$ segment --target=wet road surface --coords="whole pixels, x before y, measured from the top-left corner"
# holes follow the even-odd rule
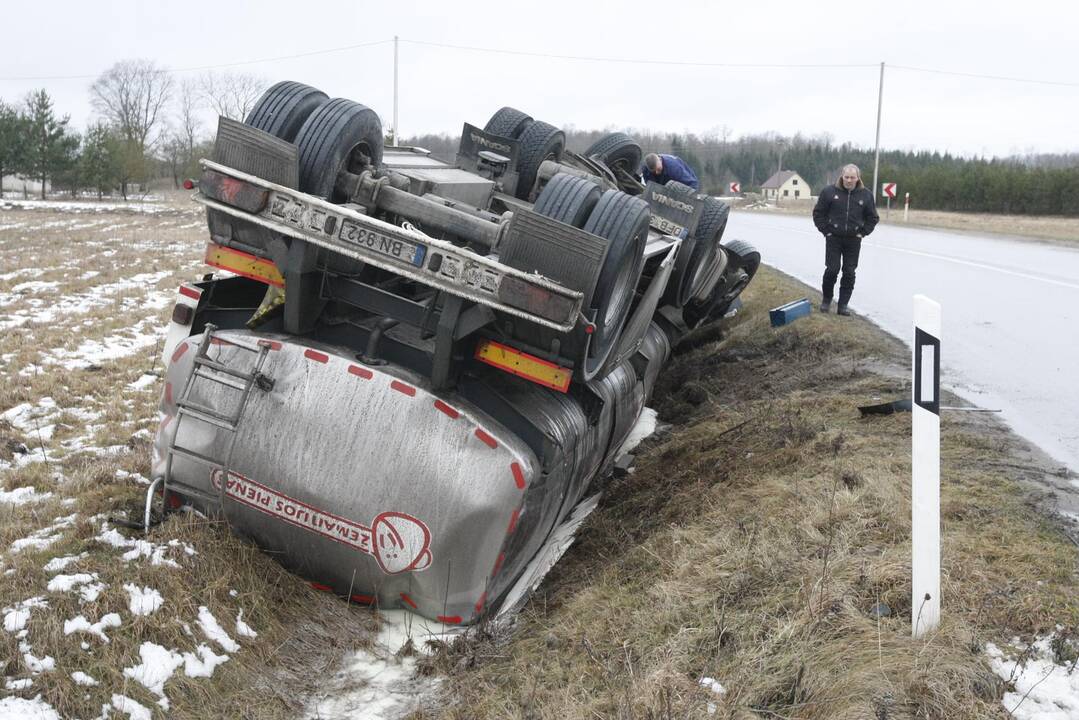
[[[1002,409],[1004,418],[1015,430],[1074,471],[1079,471],[1079,249],[1056,246],[1042,242],[881,224],[863,244],[851,309],[911,345],[912,339],[912,295],[923,293],[943,305],[942,384],[983,408]],[[754,244],[761,252],[763,261],[809,284],[817,293],[810,296],[816,306],[824,267],[824,241],[809,217],[774,215],[757,212],[737,212],[732,215],[724,238],[741,238]]]

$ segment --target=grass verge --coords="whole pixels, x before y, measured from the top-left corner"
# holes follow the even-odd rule
[[[1018,441],[985,415],[950,413],[942,419],[943,622],[923,641],[910,638],[910,414],[861,418],[856,406],[907,394],[909,350],[861,319],[815,314],[780,329],[769,328],[766,310],[806,293],[803,285],[763,267],[725,338],[675,358],[652,401],[672,429],[641,448],[634,474],[610,482],[604,499],[571,549],[524,611],[514,636],[460,645],[436,661],[433,668],[454,668],[447,708],[422,718],[977,718],[1008,717],[1000,701],[1006,685],[989,670],[982,643],[1046,633],[1059,624],[1074,630],[1078,618],[1076,548],[1019,483],[1040,468],[1014,462]],[[722,695],[701,684],[712,677],[724,687]]]

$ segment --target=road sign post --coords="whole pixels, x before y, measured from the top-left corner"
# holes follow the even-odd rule
[[[890,200],[896,197],[896,183],[892,182],[887,182],[882,184],[882,193],[886,198],[886,218],[890,218]]]
[[[729,191],[733,194],[738,194],[741,192],[740,187],[740,182],[730,182],[729,185]]]
[[[912,391],[912,600],[912,636],[918,638],[937,627],[940,619],[940,392],[941,305],[922,295],[913,297],[914,334]]]

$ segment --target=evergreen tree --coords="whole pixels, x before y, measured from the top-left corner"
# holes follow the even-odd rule
[[[26,117],[15,108],[0,101],[0,180],[6,175],[21,171],[24,162],[27,126]]]
[[[98,123],[88,128],[83,142],[82,151],[79,158],[80,174],[85,186],[96,190],[99,201],[105,192],[110,191],[116,182],[119,173],[116,165],[116,161],[111,152],[111,133],[109,127],[103,123]]]
[[[74,150],[77,146],[78,139],[68,134],[67,127],[70,118],[66,116],[58,119],[54,113],[52,101],[47,92],[43,89],[31,93],[26,99],[28,129],[24,167],[29,175],[41,182],[41,200],[46,198],[46,186],[49,180],[55,173],[64,171],[74,158]]]

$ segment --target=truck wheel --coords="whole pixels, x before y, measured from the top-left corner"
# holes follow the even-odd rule
[[[307,85],[291,81],[281,81],[270,87],[259,99],[244,121],[248,125],[264,131],[289,142],[293,142],[302,125],[311,114],[329,99],[325,93]]]
[[[752,244],[741,240],[734,240],[722,247],[729,261],[720,281],[704,301],[691,303],[684,308],[683,317],[691,329],[724,316],[732,304],[753,278],[760,264],[760,254]]]
[[[702,269],[698,274],[701,282],[689,288],[689,294],[686,301],[694,297],[702,299],[708,295],[721,275],[717,266],[725,263],[727,259],[720,249],[721,241],[729,217],[730,209],[728,205],[712,197],[705,197],[702,214],[695,233],[699,243],[703,243],[707,249],[701,256]]]
[[[617,170],[621,169],[631,174],[636,174],[640,167],[642,159],[642,149],[633,139],[624,133],[616,132],[602,137],[590,146],[583,154],[587,157],[596,157],[601,161],[617,175]]]
[[[493,115],[484,127],[485,132],[512,139],[517,139],[533,121],[532,117],[514,108],[506,106],[500,109]]]
[[[519,138],[520,147],[517,166],[518,180],[515,196],[519,199],[528,199],[535,184],[540,165],[546,160],[559,160],[565,147],[565,136],[562,131],[542,121],[535,121],[522,132]]]
[[[599,186],[590,180],[565,173],[558,173],[547,183],[537,199],[534,208],[534,212],[582,229],[600,198],[602,192]]]
[[[343,98],[335,98],[322,105],[310,115],[297,134],[295,142],[299,150],[299,190],[336,202],[348,200],[335,191],[337,177],[343,169],[359,174],[367,165],[379,166],[382,158],[383,140],[381,123],[376,113],[365,106]]]
[[[595,328],[589,352],[591,359],[603,360],[616,342],[630,309],[643,267],[643,255],[649,227],[649,207],[645,201],[615,190],[604,192],[585,225],[584,230],[609,240],[610,244],[593,293],[591,306],[596,310]]]

